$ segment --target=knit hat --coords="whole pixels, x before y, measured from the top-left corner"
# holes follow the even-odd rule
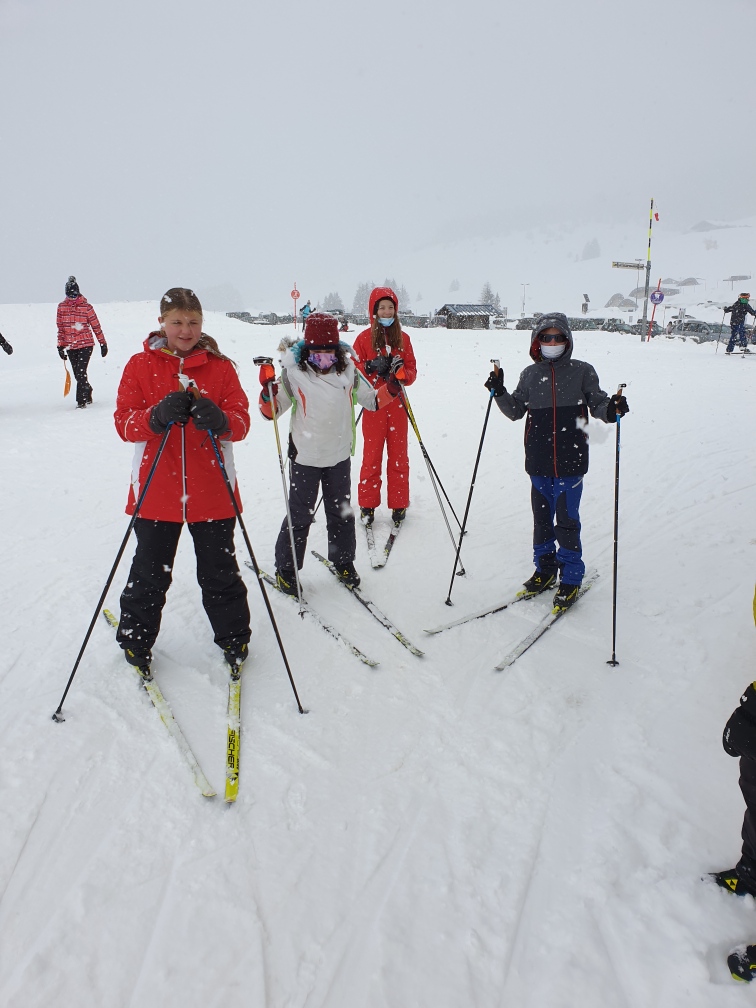
[[[333,316],[322,312],[314,312],[309,315],[305,324],[304,339],[308,350],[335,350],[339,344],[338,320]]]
[[[75,298],[80,296],[80,290],[77,282],[75,276],[69,276],[65,286],[65,293],[68,298]]]

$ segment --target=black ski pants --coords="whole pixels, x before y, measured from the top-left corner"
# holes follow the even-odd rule
[[[309,530],[313,520],[318,490],[322,486],[328,538],[328,559],[338,566],[344,563],[353,562],[356,550],[355,518],[351,506],[351,458],[329,467],[314,467],[291,462],[289,500],[296,553],[296,567],[301,570],[303,565]],[[294,570],[287,519],[285,517],[275,547],[276,570]]]
[[[171,583],[174,560],[183,523],[137,518],[135,525],[137,547],[126,586],[121,596],[121,617],[117,634],[118,643],[139,653],[149,653],[158,635],[167,591]],[[202,593],[202,602],[214,632],[214,641],[222,648],[248,643],[251,635],[246,585],[241,577],[235,557],[234,538],[235,518],[221,520],[187,523],[193,539],[197,565],[197,577]]]
[[[743,756],[740,759],[740,776],[739,783],[746,805],[746,810],[742,830],[742,856],[737,866],[739,874],[747,875],[756,887],[756,760]]]
[[[77,405],[86,405],[92,401],[92,388],[88,381],[87,371],[89,362],[93,351],[93,346],[68,350],[68,356],[76,381],[76,397]]]

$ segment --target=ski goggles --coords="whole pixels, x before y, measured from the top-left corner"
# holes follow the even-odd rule
[[[542,343],[558,343],[567,342],[567,338],[563,333],[553,334],[538,333],[537,340]]]
[[[323,351],[310,352],[308,358],[309,362],[315,367],[322,371],[326,371],[336,363],[338,358],[336,352]]]

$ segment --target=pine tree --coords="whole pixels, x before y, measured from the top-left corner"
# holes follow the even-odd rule
[[[498,310],[501,310],[501,305],[499,293],[494,293],[492,288],[489,282],[486,282],[483,287],[480,297],[480,303],[485,304],[489,304]]]
[[[404,285],[399,285],[394,278],[386,278],[383,285],[390,288],[397,294],[398,302],[398,310],[402,312],[411,312],[410,299],[407,291]]]
[[[331,292],[325,296],[323,303],[323,309],[326,311],[330,311],[337,310],[344,311],[344,306],[340,295],[336,292]]]
[[[368,313],[369,303],[369,295],[376,285],[371,282],[365,282],[358,286],[353,300],[352,313],[358,315],[364,315]]]
[[[450,284],[449,291],[451,292],[455,292],[459,291],[460,287],[460,283],[457,279],[453,279]]]

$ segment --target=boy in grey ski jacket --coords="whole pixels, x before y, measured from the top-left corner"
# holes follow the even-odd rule
[[[513,421],[527,415],[525,430],[525,468],[531,479],[531,500],[534,518],[534,551],[535,573],[525,584],[527,594],[536,594],[554,585],[559,571],[560,583],[554,606],[568,606],[576,599],[585,571],[582,556],[579,510],[583,476],[588,470],[589,458],[588,441],[584,428],[589,414],[607,423],[614,423],[629,410],[623,395],[609,396],[601,389],[596,371],[589,363],[572,359],[573,341],[567,316],[556,311],[540,317],[532,334],[530,355],[534,362],[521,373],[516,389],[511,394],[504,388],[502,371],[492,372],[486,384],[500,410]]]

